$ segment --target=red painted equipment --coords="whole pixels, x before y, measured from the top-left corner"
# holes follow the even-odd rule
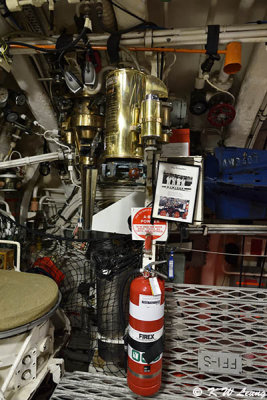
[[[161,385],[162,363],[163,342],[164,320],[164,281],[159,278],[150,278],[142,276],[134,279],[131,284],[130,289],[129,324],[128,353],[128,369],[127,376],[129,388],[135,393],[142,396],[151,396],[159,390]],[[161,293],[157,295],[153,295],[150,283],[150,279],[157,280]]]
[[[210,124],[218,128],[227,126],[234,120],[236,113],[234,108],[231,104],[225,103],[220,103],[211,107],[209,111],[208,116],[207,118]]]
[[[59,270],[51,259],[50,257],[41,257],[36,260],[33,265],[33,272],[37,272],[48,276],[55,280],[55,282],[59,285],[61,284],[65,277],[65,275]]]

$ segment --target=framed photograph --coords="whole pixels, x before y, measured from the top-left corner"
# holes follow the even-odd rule
[[[159,164],[156,190],[152,214],[153,218],[161,219],[179,222],[189,223],[193,223],[194,210],[198,185],[200,168],[198,166],[194,166],[175,164],[160,162]]]

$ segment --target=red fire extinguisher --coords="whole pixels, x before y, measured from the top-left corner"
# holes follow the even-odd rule
[[[143,276],[138,277],[133,280],[130,287],[129,326],[128,349],[128,362],[127,379],[129,388],[135,393],[142,396],[149,396],[154,394],[160,389],[161,383],[164,327],[164,303],[165,299],[164,288],[164,280],[158,277],[152,277],[148,271],[145,271]]]

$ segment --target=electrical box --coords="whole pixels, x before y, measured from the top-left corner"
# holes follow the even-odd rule
[[[8,249],[0,248],[0,269],[9,270],[14,269],[14,250],[12,249]]]

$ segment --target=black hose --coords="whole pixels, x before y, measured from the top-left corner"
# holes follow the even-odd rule
[[[42,48],[37,46],[22,42],[18,41],[6,41],[7,45],[17,45],[22,46],[40,51],[44,52],[45,53],[63,53],[68,50],[74,47],[82,38],[86,33],[88,29],[87,27],[84,27],[81,32],[74,41],[73,41],[65,46],[61,47],[62,48],[48,49]]]
[[[45,53],[54,53],[58,50],[54,49],[47,49],[36,46],[26,43],[18,41],[6,41],[7,45],[16,45],[25,47],[33,49],[44,52]]]
[[[141,274],[140,269],[135,269],[130,271],[129,271],[127,275],[125,276],[123,281],[121,283],[119,295],[119,314],[121,326],[124,332],[125,330],[127,325],[124,314],[124,306],[123,301],[125,288],[128,281],[131,276],[137,275]]]

